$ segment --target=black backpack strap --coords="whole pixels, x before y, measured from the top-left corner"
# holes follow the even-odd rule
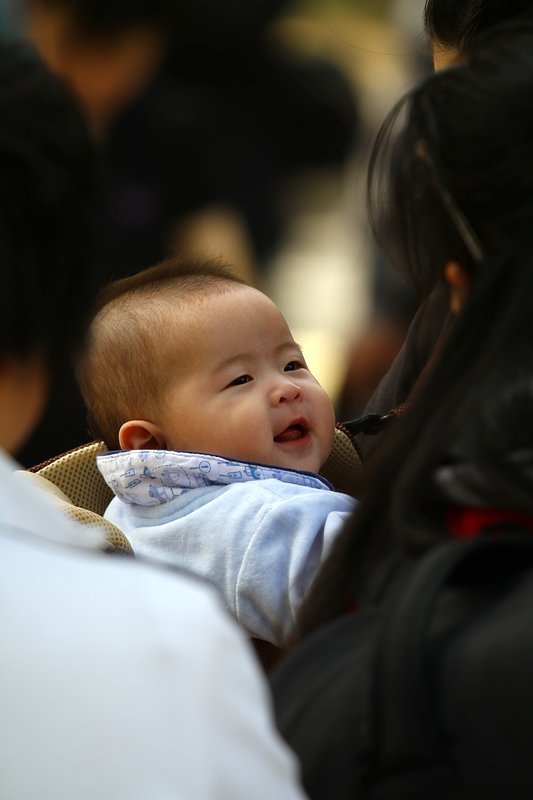
[[[481,535],[476,540],[451,542],[434,549],[422,559],[409,578],[394,595],[388,604],[376,651],[373,698],[373,718],[376,745],[373,771],[383,775],[416,763],[437,761],[441,755],[438,744],[442,737],[432,701],[429,662],[429,633],[439,599],[450,585],[471,587],[522,571],[533,566],[533,536],[507,533],[503,536]]]

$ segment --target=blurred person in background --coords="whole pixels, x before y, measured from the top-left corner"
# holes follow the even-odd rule
[[[297,784],[295,761],[274,732],[257,668],[242,636],[223,611],[211,588],[183,573],[155,571],[130,559],[117,559],[96,551],[99,543],[88,531],[83,537],[52,507],[45,494],[13,473],[18,467],[11,457],[38,421],[49,385],[71,346],[84,337],[84,319],[94,292],[90,247],[97,191],[94,154],[84,120],[63,85],[42,64],[28,46],[0,44],[0,249],[2,268],[0,331],[0,634],[3,646],[0,661],[0,794],[3,800],[89,800],[179,798],[201,800],[263,798],[304,799]]]
[[[376,246],[372,250],[369,271],[369,297],[370,311],[369,318],[362,332],[349,346],[343,382],[336,405],[338,419],[349,420],[361,414],[381,379],[388,370],[401,347],[419,303],[416,291],[393,264],[383,249]],[[432,70],[432,64],[422,24],[424,0],[391,0],[388,23],[398,34],[405,50],[409,82],[420,80]]]
[[[317,166],[338,167],[351,152],[357,138],[358,114],[351,87],[338,70],[326,61],[304,57],[278,45],[268,35],[268,26],[289,4],[288,0],[251,0],[244,5],[236,0],[121,0],[112,4],[104,0],[27,0],[26,32],[48,64],[74,88],[100,147],[105,181],[102,233],[99,239],[99,283],[131,274],[165,257],[172,249],[220,254],[248,279],[261,284],[262,270],[279,244],[284,227],[283,193],[289,179]],[[28,466],[89,439],[81,401],[70,375],[58,389],[38,434],[18,456]]]

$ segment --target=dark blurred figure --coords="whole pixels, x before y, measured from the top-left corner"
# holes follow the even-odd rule
[[[341,402],[343,418],[369,412],[385,414],[394,409],[403,407],[424,382],[433,361],[432,354],[444,344],[447,335],[449,319],[446,296],[441,275],[435,275],[433,284],[420,287],[412,297],[423,300],[410,325],[405,340],[392,364],[369,398],[370,385],[365,387],[364,397],[359,379],[363,360],[356,351],[352,357],[354,372],[346,380]],[[464,60],[474,51],[480,35],[501,24],[516,19],[533,20],[533,0],[426,0],[424,7],[424,27],[435,70],[445,69]],[[373,447],[379,437],[360,434],[357,438],[360,449],[365,454]],[[405,278],[412,284],[411,275]]]
[[[347,357],[344,377],[336,404],[336,412],[339,420],[349,420],[360,416],[401,349],[418,306],[416,293],[412,288],[394,268],[382,251],[376,248],[371,265],[370,286],[369,293],[371,306],[369,323],[357,339],[352,342]]]
[[[420,301],[417,293],[382,248],[375,246],[370,263],[369,288],[369,318],[366,326],[351,343],[347,357],[344,377],[336,404],[338,419],[349,420],[361,415],[384,375],[390,367],[402,346]],[[425,39],[421,40],[422,17],[421,0],[391,0],[390,23],[401,34],[409,58],[410,72],[413,80],[419,80],[431,73],[433,66]]]
[[[353,150],[358,134],[358,116],[352,90],[345,78],[331,64],[298,56],[273,43],[268,36],[268,24],[288,6],[287,0],[196,0],[186,3],[167,0],[29,0],[28,33],[47,62],[73,86],[100,144],[104,168],[105,196],[98,279],[100,283],[138,271],[164,257],[172,249],[207,251],[213,239],[225,238],[224,256],[252,282],[259,281],[262,268],[279,243],[283,229],[282,194],[290,179],[316,167],[339,167]],[[18,457],[25,464],[33,464],[90,438],[78,392],[70,377],[54,396],[47,416],[36,436]]]

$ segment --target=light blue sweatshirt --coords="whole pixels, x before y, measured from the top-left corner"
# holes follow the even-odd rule
[[[354,498],[333,491],[330,485],[318,475],[228,460],[217,456],[172,451],[137,450],[104,453],[98,456],[99,469],[116,496],[104,515],[124,531],[137,555],[190,570],[210,580],[220,591],[229,609],[250,635],[282,646],[293,627],[295,615],[332,543],[355,504]]]

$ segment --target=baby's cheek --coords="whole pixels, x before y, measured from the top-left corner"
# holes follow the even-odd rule
[[[332,401],[327,393],[322,389],[323,395],[323,417],[327,422],[326,424],[330,427],[332,432],[331,435],[333,436],[335,424],[335,412]]]
[[[327,394],[319,412],[319,432],[321,447],[325,459],[329,454],[333,445],[335,430],[335,414],[333,406]]]

